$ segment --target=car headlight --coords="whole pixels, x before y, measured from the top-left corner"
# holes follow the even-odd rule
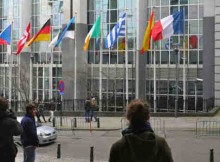
[[[45,136],[45,133],[44,132],[40,132],[39,135],[40,136]]]

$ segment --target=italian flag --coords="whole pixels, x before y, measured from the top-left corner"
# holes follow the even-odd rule
[[[100,16],[99,16],[89,32],[86,37],[85,40],[84,49],[83,47],[84,51],[87,51],[89,44],[91,38],[99,38],[100,36]]]

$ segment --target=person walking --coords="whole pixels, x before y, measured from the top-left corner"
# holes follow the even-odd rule
[[[147,102],[145,103],[138,99],[134,99],[128,106],[126,112],[126,117],[129,122],[129,127],[122,131],[122,138],[116,142],[112,145],[110,151],[109,162],[173,162],[171,151],[165,139],[154,134],[149,122],[150,114],[150,109],[149,111],[150,106]]]
[[[37,110],[36,111],[36,106],[33,104],[28,104],[26,107],[26,113],[24,117],[22,118],[21,125],[23,128],[23,132],[21,135],[21,140],[23,147],[24,158],[24,162],[34,162],[35,160],[35,150],[38,146],[39,145],[39,141],[37,136],[37,132],[35,122],[35,118]]]
[[[44,105],[42,99],[39,104],[37,104],[39,105],[35,107],[37,107],[37,111],[36,116],[37,116],[38,122],[42,123],[41,119],[39,118],[42,116],[44,122],[46,123],[47,122],[44,115]]]
[[[48,119],[48,122],[52,122],[54,118],[55,104],[54,100],[52,99],[50,103],[50,110],[49,111],[50,115]]]
[[[97,108],[97,103],[95,98],[93,97],[91,100],[91,105],[90,112],[91,120],[90,118],[91,122],[94,117],[94,121],[97,122],[97,118],[95,110],[96,112]]]
[[[14,113],[8,109],[9,107],[8,102],[5,98],[1,97],[0,98],[0,139],[0,162],[15,162],[15,158],[17,154],[17,148],[15,144],[14,143],[13,136],[17,136],[21,134],[22,132],[22,128],[16,117]]]
[[[90,116],[91,104],[90,99],[88,96],[85,102],[84,110],[85,110],[84,114],[85,118],[85,122],[90,122]]]

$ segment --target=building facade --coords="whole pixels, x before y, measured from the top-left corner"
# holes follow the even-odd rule
[[[220,105],[219,72],[219,58],[218,54],[219,38],[219,15],[220,13],[217,0],[212,0],[208,3],[203,0],[101,0],[71,0],[67,1],[59,0],[2,0],[0,6],[0,29],[4,29],[13,19],[13,46],[0,45],[0,89],[1,95],[7,97],[13,106],[19,101],[36,99],[47,101],[52,99],[66,101],[64,106],[74,110],[83,109],[81,104],[87,96],[96,96],[100,111],[123,111],[128,102],[135,98],[139,98],[150,101],[154,112],[173,112],[208,111],[215,107]],[[140,51],[145,30],[152,10],[155,10],[155,19],[156,21],[174,13],[184,8],[184,34],[173,35],[170,39],[166,39],[153,43],[151,50],[141,55]],[[51,39],[57,35],[72,16],[75,16],[75,39],[64,39],[61,46],[57,48],[48,48],[49,42],[35,42],[29,48],[25,48],[21,54],[17,56],[13,55],[16,51],[16,44],[22,35],[28,22],[31,21],[32,37],[39,30],[48,18],[51,18],[52,26]],[[114,47],[110,49],[105,48],[104,42],[108,34],[124,12],[126,12],[126,37],[119,37]],[[84,40],[88,32],[91,28],[98,16],[101,16],[101,34],[100,39],[91,39],[88,51],[83,51]],[[64,80],[65,84],[64,95],[60,95],[59,90],[57,86],[60,80]]]

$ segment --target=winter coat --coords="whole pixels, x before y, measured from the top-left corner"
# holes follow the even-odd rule
[[[23,118],[21,122],[21,124],[23,128],[23,132],[21,136],[21,140],[23,147],[32,146],[37,146],[39,145],[39,141],[37,136],[37,132],[36,128],[35,121],[34,117],[30,116],[31,115],[26,114]]]
[[[20,124],[16,119],[16,116],[11,112],[0,111],[0,162],[9,162],[14,161],[15,158],[17,153],[17,148],[15,144],[14,143],[13,136],[17,136],[21,134],[22,132],[22,128]]]
[[[88,111],[86,112],[90,111],[91,107],[91,105],[90,100],[86,100],[85,103],[85,111]]]
[[[173,162],[171,151],[167,143],[164,138],[158,136],[153,133],[148,126],[145,126],[145,130],[143,129],[140,131],[132,131],[132,128],[128,128],[127,130],[123,131],[123,137],[118,141],[112,145],[110,152],[109,162]]]

